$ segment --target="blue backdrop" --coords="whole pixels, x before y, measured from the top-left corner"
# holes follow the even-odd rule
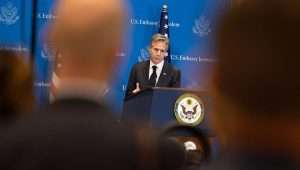
[[[26,4],[24,0],[0,0],[0,34],[1,32],[0,41],[0,49],[12,49],[18,51],[24,52],[28,54],[30,53],[31,46],[32,28],[32,1],[26,1]]]
[[[169,25],[171,49],[171,62],[182,71],[182,86],[188,88],[195,88],[206,89],[206,83],[208,72],[215,59],[213,52],[212,39],[213,32],[215,31],[215,24],[219,15],[230,5],[230,0],[205,0],[171,1],[167,2],[164,0],[124,0],[124,4],[127,6],[129,14],[126,22],[128,26],[127,32],[124,36],[124,48],[117,54],[122,58],[116,67],[115,74],[107,93],[106,98],[116,113],[120,113],[122,109],[122,103],[130,69],[134,63],[148,58],[147,48],[152,34],[158,32],[161,9],[163,4],[168,4],[169,20]],[[40,105],[49,101],[49,82],[51,78],[51,55],[49,51],[49,44],[44,42],[44,37],[48,23],[53,21],[55,17],[52,10],[56,0],[36,0],[37,6],[35,12],[32,7],[32,0],[2,0],[0,3],[0,30],[1,34],[0,41],[2,45],[1,48],[12,48],[29,52],[31,48],[31,37],[35,37],[35,45],[34,61],[36,77],[35,85],[38,104]],[[32,26],[34,24],[36,37],[31,35]],[[35,23],[32,24],[32,13],[35,18]]]

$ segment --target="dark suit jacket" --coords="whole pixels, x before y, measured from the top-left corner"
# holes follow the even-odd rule
[[[269,153],[266,151],[262,151],[255,153],[252,151],[248,152],[232,153],[228,153],[220,157],[220,158],[209,163],[207,167],[203,168],[200,169],[205,170],[296,170],[300,168],[299,160],[297,160],[285,155],[281,152],[275,153]]]
[[[135,154],[135,146],[133,134],[116,120],[105,107],[95,102],[77,98],[70,98],[58,101],[44,108],[36,113],[30,120],[19,122],[5,133],[1,133],[0,146],[0,169],[45,170],[66,170],[70,169],[75,170],[79,170],[87,169],[91,170],[102,169],[134,169],[134,163],[136,159]]]
[[[150,87],[151,87],[149,79],[149,70],[150,62],[149,60],[147,61],[141,62],[134,65],[131,71],[127,86],[126,95],[126,97],[131,95],[133,90],[137,87],[136,86],[137,81],[140,85],[140,88],[143,89]],[[158,80],[156,87],[173,87],[177,88],[180,87],[181,75],[180,70],[178,70],[172,65],[166,62],[164,62],[164,67],[163,65],[162,71]]]

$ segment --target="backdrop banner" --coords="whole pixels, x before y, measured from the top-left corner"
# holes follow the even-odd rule
[[[31,45],[31,41],[32,33],[31,35],[32,23],[32,1],[30,0],[27,1],[23,0],[0,0],[0,30],[1,34],[0,39],[0,49],[9,49],[21,52],[25,52],[25,54],[30,54]],[[30,55],[25,55],[28,56]]]
[[[118,114],[122,109],[122,104],[130,70],[133,65],[140,61],[147,60],[149,56],[147,49],[152,35],[158,32],[161,12],[163,5],[168,5],[168,13],[171,54],[170,53],[171,63],[181,70],[182,76],[182,87],[189,88],[206,89],[206,85],[208,73],[216,57],[214,56],[212,42],[212,36],[215,30],[215,26],[219,15],[220,15],[230,6],[230,1],[226,0],[204,0],[174,1],[156,0],[145,0],[141,1],[137,0],[126,0],[130,14],[127,21],[129,28],[127,35],[127,40],[125,36],[125,44],[124,49],[120,53],[122,60],[116,71],[116,77],[108,91],[107,97]]]

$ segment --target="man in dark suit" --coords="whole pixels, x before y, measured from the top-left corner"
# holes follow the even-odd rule
[[[299,49],[300,27],[300,2],[293,0],[274,0],[270,1],[254,0],[241,0],[238,6],[234,6],[222,17],[216,36],[216,53],[218,57],[212,80],[211,88],[214,110],[209,120],[212,120],[215,133],[221,141],[223,153],[218,160],[212,162],[206,170],[291,170],[300,168],[300,139],[299,135],[300,127],[300,81],[299,77],[300,53]]]
[[[131,71],[127,86],[126,97],[139,92],[141,90],[150,87],[180,87],[180,75],[181,77],[180,71],[176,69],[173,65],[164,61],[167,52],[169,41],[167,37],[163,35],[159,34],[153,34],[151,44],[149,48],[150,60],[138,63],[134,65]]]
[[[19,122],[5,132],[1,132],[0,149],[0,169],[45,170],[66,170],[117,169],[133,169],[136,161],[134,139],[133,133],[115,119],[102,100],[102,96],[107,82],[114,67],[117,59],[115,55],[119,47],[124,13],[121,4],[118,0],[62,0],[56,2],[58,3],[56,11],[57,18],[50,28],[49,37],[62,56],[61,61],[62,66],[60,69],[59,81],[57,85],[57,93],[54,102],[38,110],[30,120],[26,120]]]

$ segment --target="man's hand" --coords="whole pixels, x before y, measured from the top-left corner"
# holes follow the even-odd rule
[[[134,93],[134,94],[139,92],[141,90],[139,86],[139,85],[138,81],[136,84],[136,88],[131,92]]]

